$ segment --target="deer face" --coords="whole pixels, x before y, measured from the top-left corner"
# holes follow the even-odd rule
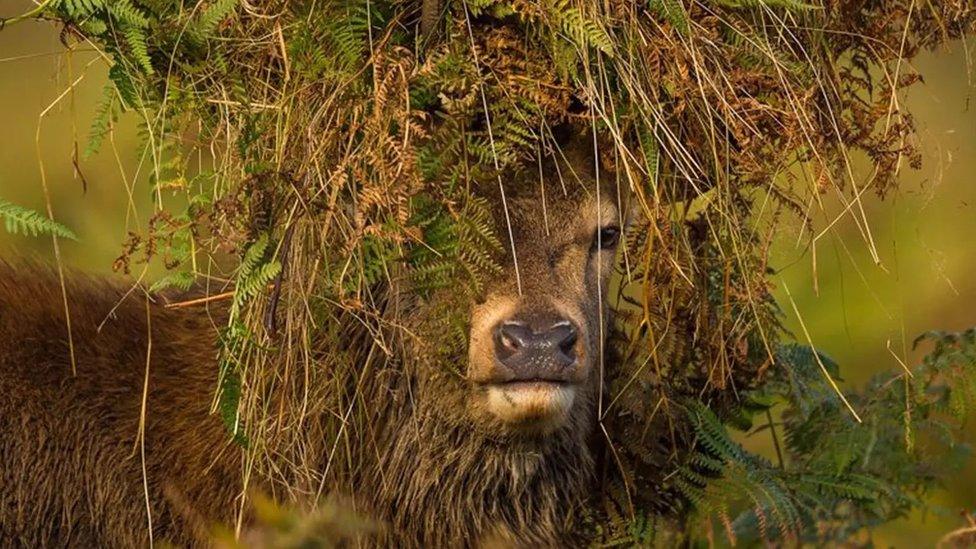
[[[393,448],[385,454],[383,486],[392,492],[380,505],[392,522],[409,529],[419,523],[447,528],[450,533],[439,539],[425,538],[421,544],[437,546],[463,539],[502,540],[503,545],[557,545],[567,519],[585,495],[594,464],[588,441],[596,423],[604,336],[609,330],[608,282],[612,274],[623,223],[616,175],[603,170],[598,181],[591,151],[563,148],[564,158],[501,180],[501,184],[474,189],[472,194],[492,204],[495,232],[505,251],[498,259],[502,269],[473,293],[458,287],[440,291],[410,313],[417,350],[407,357],[408,372],[399,392],[409,404],[409,415],[393,423]],[[456,333],[443,330],[445,316],[467,321],[466,349],[455,348]],[[444,526],[444,517],[452,517],[455,524]]]
[[[540,200],[516,199],[508,203],[515,251],[503,274],[488,287],[484,302],[473,306],[469,350],[468,379],[470,386],[470,407],[473,413],[493,419],[500,427],[522,432],[545,433],[565,425],[574,415],[591,414],[598,387],[604,336],[608,328],[607,288],[621,229],[621,221],[615,198],[595,192],[549,198],[545,213]]]
[[[495,213],[497,232],[509,249],[502,273],[487,285],[483,301],[472,306],[467,374],[468,392],[467,409],[475,421],[491,425],[497,431],[524,434],[545,434],[593,416],[602,362],[604,337],[608,330],[608,281],[612,272],[623,222],[612,176],[598,187],[591,163],[581,156],[561,165],[555,163],[532,183],[509,182],[506,199],[507,212]]]

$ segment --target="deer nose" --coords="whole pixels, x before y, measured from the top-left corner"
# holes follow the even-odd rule
[[[554,322],[530,323],[515,321],[503,321],[495,330],[495,355],[498,362],[506,372],[507,381],[539,380],[544,381],[568,381],[571,367],[576,361],[575,345],[578,339],[578,330],[569,320],[559,319]]]

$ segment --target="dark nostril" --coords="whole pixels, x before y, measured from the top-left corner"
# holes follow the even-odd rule
[[[528,340],[531,335],[531,331],[523,324],[515,322],[504,322],[499,326],[497,334],[501,345],[507,349],[515,351],[525,346],[529,342]]]
[[[573,355],[575,345],[578,339],[578,332],[569,322],[564,321],[554,326],[550,331],[551,339],[562,352],[570,356]]]

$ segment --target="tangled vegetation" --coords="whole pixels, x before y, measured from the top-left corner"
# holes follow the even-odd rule
[[[501,172],[534,169],[541,155],[556,148],[560,131],[591,135],[598,153],[635,197],[639,213],[628,231],[616,296],[617,323],[601,424],[610,463],[590,518],[594,539],[611,545],[668,541],[843,540],[907,513],[958,459],[951,426],[976,397],[975,334],[932,335],[937,350],[916,371],[882,377],[858,395],[842,395],[836,390],[837,367],[826,357],[789,340],[769,288],[768,244],[780,218],[790,211],[803,217],[828,194],[839,198],[878,260],[860,198],[866,193],[887,194],[905,167],[918,167],[913,120],[899,105],[899,92],[920,79],[907,63],[919,50],[975,30],[976,12],[965,0],[602,0],[450,0],[431,12],[412,0],[46,0],[28,15],[62,24],[66,44],[87,43],[103,53],[111,76],[90,131],[86,154],[95,153],[122,114],[139,119],[143,140],[139,155],[158,207],[143,233],[132,234],[115,266],[126,273],[156,259],[170,270],[151,290],[200,288],[233,301],[221,338],[221,389],[213,405],[248,454],[248,467],[286,497],[318,496],[324,473],[313,465],[322,450],[341,456],[347,423],[368,420],[361,401],[332,401],[319,387],[349,384],[373,349],[386,354],[400,323],[382,308],[389,296],[404,292],[423,297],[447,287],[462,287],[457,299],[471,299],[514,242],[493,230],[482,189],[498,188]],[[750,453],[730,437],[728,428],[768,432],[778,449],[776,463]],[[456,304],[436,313],[447,357],[467,343]],[[17,226],[71,234],[0,201],[0,215]],[[337,417],[325,432],[303,428],[311,415]],[[366,328],[361,338],[346,346],[350,320]],[[335,461],[332,473],[356,466],[345,456]],[[856,176],[853,164],[866,159],[870,176]]]

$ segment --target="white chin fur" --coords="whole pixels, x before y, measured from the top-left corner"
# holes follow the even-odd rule
[[[548,424],[554,426],[566,418],[575,400],[576,388],[568,385],[545,382],[519,382],[506,384],[489,386],[487,392],[487,408],[502,421],[513,424]]]

